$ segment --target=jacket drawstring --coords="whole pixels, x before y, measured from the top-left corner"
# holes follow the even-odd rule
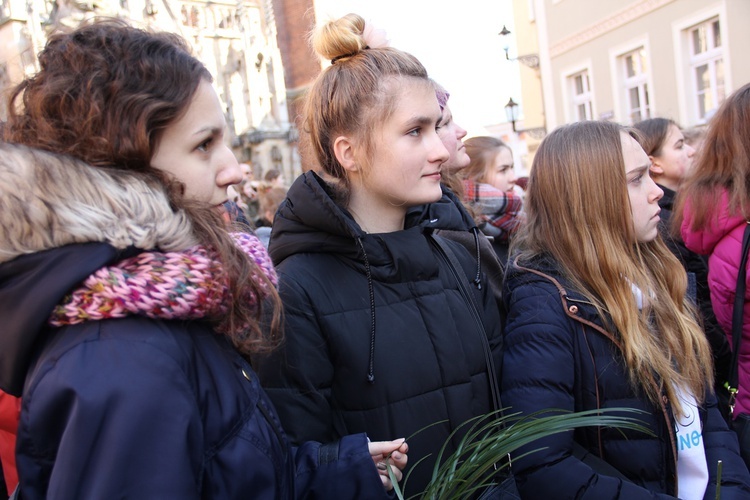
[[[472,227],[472,232],[474,236],[474,239],[476,251],[476,258],[477,268],[475,277],[473,281],[474,284],[478,290],[481,290],[481,255],[480,251],[479,230],[476,226]]]
[[[374,358],[375,344],[376,322],[374,295],[374,290],[369,262],[364,246],[360,237],[358,237],[357,241],[363,253],[366,274],[368,282],[368,287],[370,303],[371,319],[371,334],[369,356],[369,363],[367,377],[367,381],[373,385],[375,379],[374,374]]]

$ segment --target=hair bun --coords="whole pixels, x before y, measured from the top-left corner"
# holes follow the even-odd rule
[[[338,19],[327,22],[313,32],[311,39],[312,46],[315,52],[325,59],[334,60],[355,55],[364,49],[367,45],[363,37],[365,26],[365,19],[356,14],[351,13]]]

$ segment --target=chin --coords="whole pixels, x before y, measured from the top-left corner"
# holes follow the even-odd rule
[[[432,203],[439,201],[442,197],[442,191],[438,186],[438,191],[435,193],[424,193],[424,195],[418,195],[413,197],[407,204],[410,206],[417,206]]]

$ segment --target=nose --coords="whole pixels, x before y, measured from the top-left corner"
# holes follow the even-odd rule
[[[664,193],[664,192],[649,176],[649,179],[652,184],[652,188],[650,193],[651,195],[651,202],[657,202],[663,197]]]
[[[457,124],[455,125],[456,129],[456,135],[459,140],[461,140],[467,135],[467,131],[458,125]]]
[[[431,143],[429,146],[429,151],[428,156],[430,162],[444,163],[451,157],[448,151],[440,138],[437,133],[433,132],[432,137]]]
[[[224,146],[224,151],[219,160],[219,170],[216,177],[216,182],[217,186],[224,188],[241,182],[243,178],[243,174],[238,162],[234,154],[228,146]]]
[[[687,151],[687,154],[688,158],[692,158],[694,155],[696,150],[692,146],[685,144],[685,147]]]

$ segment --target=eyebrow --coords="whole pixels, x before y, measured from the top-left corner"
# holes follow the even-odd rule
[[[223,128],[211,126],[207,126],[199,129],[192,134],[194,136],[202,135],[206,133],[206,132],[210,132],[211,135],[217,135],[221,133],[223,129]]]
[[[651,165],[649,164],[645,165],[634,168],[626,173],[626,177],[631,175],[644,173],[644,172],[649,170]]]
[[[443,118],[439,118],[437,122],[433,118],[426,116],[414,116],[408,120],[407,123],[411,124],[428,125],[432,123],[437,123]]]

